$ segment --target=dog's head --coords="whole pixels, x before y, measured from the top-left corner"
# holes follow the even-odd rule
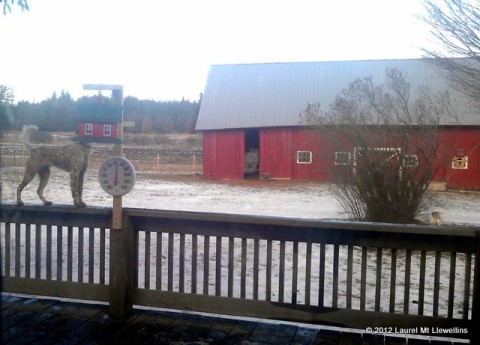
[[[88,153],[90,156],[94,151],[94,147],[89,143],[85,143],[81,142],[83,143],[78,143],[78,145],[81,145]]]

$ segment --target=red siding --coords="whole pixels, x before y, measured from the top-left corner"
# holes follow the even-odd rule
[[[321,134],[311,131],[307,131],[299,129],[296,129],[293,133],[293,179],[308,180],[317,179],[330,181],[331,179],[329,169],[327,165],[327,161],[333,163],[329,157],[333,156],[332,152],[333,152],[332,148],[327,144]],[[307,151],[312,152],[312,162],[309,164],[305,164],[297,163],[297,151]]]
[[[441,156],[447,156],[448,164],[438,172],[434,179],[436,180],[445,181],[448,189],[457,189],[480,190],[480,129],[476,128],[467,128],[455,129],[443,129],[441,137],[441,146],[439,151]],[[464,155],[468,157],[468,169],[453,169],[449,160],[456,154],[457,149],[462,150]]]
[[[235,130],[237,131],[212,131],[203,133],[204,158],[203,167],[204,177],[211,179],[243,179],[245,162],[244,135],[243,131]]]
[[[293,153],[292,152],[292,129],[284,128],[280,128],[276,129],[265,129],[260,131],[260,146],[259,150],[260,158],[260,177],[267,175],[273,178],[284,178],[288,179],[292,178]]]
[[[85,128],[87,123],[85,123],[82,122],[78,124],[77,131],[78,135],[84,137],[105,138],[116,138],[118,137],[117,132],[118,123],[88,123],[92,125],[92,134],[85,134]],[[104,125],[110,125],[111,127],[111,135],[109,136],[104,136]]]
[[[326,145],[321,135],[317,133],[297,128],[278,128],[274,129],[263,129],[260,133],[260,178],[265,174],[269,174],[271,178],[306,179],[315,179],[330,180],[329,173],[325,163],[325,157],[324,157]],[[297,151],[308,151],[312,152],[312,162],[304,164],[297,162]]]
[[[308,179],[331,180],[329,165],[334,164],[334,150],[319,133],[307,131],[301,128],[266,128],[260,129],[259,152],[259,160],[260,178],[267,174],[272,178],[285,179]],[[436,181],[445,181],[448,189],[457,189],[480,190],[480,128],[443,128],[440,133],[439,152],[437,162],[441,167],[433,179]],[[243,130],[233,130],[231,131],[212,131],[204,132],[204,177],[214,179],[243,179],[245,156],[245,135]],[[451,160],[457,151],[460,148],[468,158],[468,169],[452,169]],[[297,151],[312,151],[312,162],[308,164],[297,164]]]

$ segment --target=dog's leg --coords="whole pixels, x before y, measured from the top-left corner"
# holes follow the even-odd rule
[[[71,189],[74,205],[77,207],[86,207],[86,205],[81,199],[81,197],[79,193],[79,184],[80,172],[76,171],[73,169],[70,174],[70,181]]]
[[[78,193],[79,203],[84,206],[80,206],[82,207],[86,207],[86,205],[83,201],[83,189],[84,177],[86,170],[84,169],[79,172],[77,184],[78,188]]]
[[[21,194],[24,188],[32,181],[36,174],[36,171],[30,165],[28,161],[27,162],[24,177],[22,181],[17,188],[17,205],[21,206],[25,204],[23,202],[21,199]]]
[[[49,206],[52,205],[52,202],[47,200],[44,196],[43,192],[49,180],[50,176],[50,169],[47,165],[46,167],[41,168],[38,172],[40,180],[39,186],[37,190],[37,193],[40,199],[41,199],[45,206]]]

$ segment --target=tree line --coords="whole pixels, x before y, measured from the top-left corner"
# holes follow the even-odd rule
[[[84,96],[75,101],[68,92],[62,91],[59,96],[55,93],[49,98],[38,103],[23,101],[13,104],[13,94],[6,86],[0,85],[0,96],[1,100],[0,119],[4,130],[20,130],[24,125],[31,124],[37,125],[43,131],[74,131],[77,125],[77,110],[81,104],[94,102],[97,96]],[[126,131],[137,133],[193,133],[194,131],[201,101],[201,95],[199,101],[191,101],[183,99],[179,101],[166,101],[140,100],[135,97],[129,96],[124,99],[123,109],[124,113],[124,120],[135,123],[133,127],[126,128]]]

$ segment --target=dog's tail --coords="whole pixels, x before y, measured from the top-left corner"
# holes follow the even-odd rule
[[[35,125],[24,125],[22,129],[21,138],[23,144],[25,148],[29,151],[34,147],[29,142],[31,132],[36,131],[38,131],[38,127]]]

